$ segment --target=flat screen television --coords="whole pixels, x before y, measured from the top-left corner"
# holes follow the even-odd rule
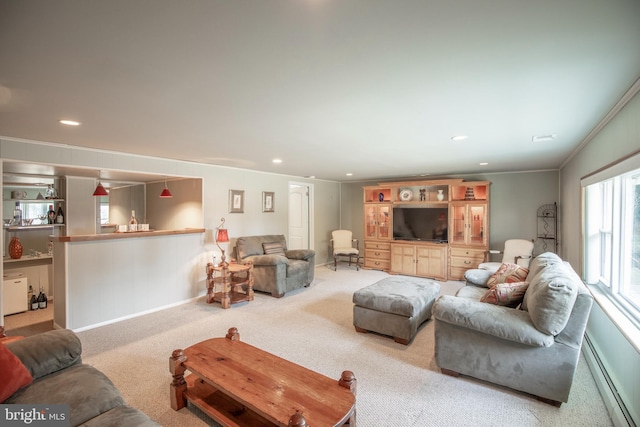
[[[406,207],[393,207],[393,236],[394,240],[411,240],[428,241],[442,243],[448,243],[448,207],[438,207],[406,206]]]

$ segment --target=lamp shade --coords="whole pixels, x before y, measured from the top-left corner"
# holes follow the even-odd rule
[[[108,196],[108,193],[101,183],[102,182],[98,182],[98,184],[93,194],[93,196]]]
[[[164,198],[171,198],[172,196],[172,195],[168,188],[166,186],[161,193],[159,197]]]
[[[219,243],[224,243],[229,242],[229,238],[227,229],[219,229],[217,230],[217,234],[216,241]]]

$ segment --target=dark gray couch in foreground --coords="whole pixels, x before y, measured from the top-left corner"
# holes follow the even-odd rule
[[[557,405],[567,401],[579,359],[582,342],[593,299],[588,290],[571,266],[552,253],[538,255],[530,264],[526,280],[529,284],[520,308],[512,308],[479,301],[488,289],[480,286],[467,285],[460,289],[456,296],[442,296],[434,303],[433,314],[435,321],[435,354],[436,362],[443,372],[451,375],[464,374],[534,395],[541,400]]]
[[[79,338],[71,330],[55,330],[33,336],[8,344],[7,348],[18,357],[33,377],[32,383],[16,392],[2,403],[7,404],[70,404],[70,426],[160,426],[146,415],[125,403],[123,397],[111,381],[101,372],[91,366],[82,363],[81,358],[82,347]]]
[[[273,297],[282,297],[286,292],[310,285],[314,278],[315,262],[315,251],[305,249],[287,250],[285,235],[242,236],[237,239],[235,251],[238,263],[244,264],[250,260],[254,266],[254,290],[270,293]]]

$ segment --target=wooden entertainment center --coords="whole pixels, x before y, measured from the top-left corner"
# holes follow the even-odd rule
[[[364,267],[386,271],[390,273],[424,277],[440,280],[463,280],[465,271],[478,266],[484,260],[488,249],[489,235],[489,213],[490,181],[465,181],[461,179],[432,180],[380,183],[375,186],[364,186]]]

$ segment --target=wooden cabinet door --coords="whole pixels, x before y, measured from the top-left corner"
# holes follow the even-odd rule
[[[424,247],[416,247],[416,275],[420,276],[438,278],[442,279],[446,278],[446,248],[444,245],[442,248]]]
[[[415,275],[416,273],[415,252],[415,248],[413,245],[391,244],[391,271],[398,274]]]

